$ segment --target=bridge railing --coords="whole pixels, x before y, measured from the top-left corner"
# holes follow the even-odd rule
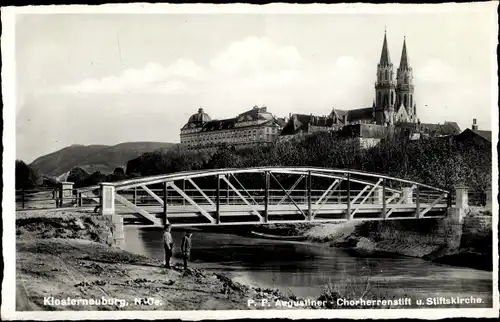
[[[89,187],[77,189],[64,199],[71,198],[77,206],[100,203],[101,214],[115,214],[115,205],[133,214],[137,214],[154,223],[158,221],[156,215],[166,218],[169,212],[190,213],[190,215],[211,222],[219,222],[221,212],[226,211],[223,216],[231,216],[231,209],[224,205],[234,205],[237,212],[245,216],[252,216],[265,223],[269,215],[286,212],[294,216],[312,218],[317,214],[324,217],[332,212],[341,215],[345,212],[345,218],[350,218],[368,211],[379,211],[383,216],[404,211],[424,214],[435,207],[442,209],[449,195],[447,191],[415,182],[376,174],[350,170],[303,167],[258,167],[260,168],[220,169],[186,172],[131,179]]]
[[[325,195],[325,190],[311,189],[311,203],[325,202],[332,204],[345,204],[349,198],[349,202],[362,202],[368,204],[377,203],[378,197],[367,189],[351,189],[350,191],[343,189],[334,190],[334,193]],[[308,190],[304,189],[297,189],[292,191],[287,195],[280,189],[269,189],[269,193],[268,200],[270,205],[283,204],[304,204],[308,202]],[[118,191],[118,193],[134,204],[144,206],[158,206],[159,204],[156,198],[152,196],[146,191],[136,188],[131,188]],[[219,200],[221,204],[245,205],[245,201],[234,191],[229,189],[219,189]],[[430,204],[443,193],[434,191],[430,191],[423,189],[418,195],[414,193],[411,196],[411,203]],[[249,189],[245,190],[237,190],[242,194],[248,195],[253,203],[262,205],[265,201],[265,189]],[[177,194],[171,189],[167,189],[166,201],[168,205],[175,206],[179,206],[188,204],[185,198]],[[210,202],[195,189],[183,189],[186,195],[199,205],[210,205]],[[214,202],[217,200],[216,189],[204,189],[203,191],[210,200]],[[149,189],[158,197],[165,201],[164,189]],[[401,198],[387,198],[387,204],[396,204]],[[388,197],[394,195],[401,197],[397,192],[387,193]]]
[[[80,193],[79,189],[58,187],[52,188],[47,188],[30,189],[19,189],[15,191],[15,202],[16,210],[54,209],[59,208],[74,207],[95,206],[100,203],[94,198],[87,197]]]

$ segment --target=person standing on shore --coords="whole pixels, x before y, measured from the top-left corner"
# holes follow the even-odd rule
[[[182,257],[184,262],[184,267],[185,271],[188,267],[187,264],[190,257],[191,243],[192,232],[186,231],[182,241],[181,248]]]
[[[172,256],[173,252],[173,239],[171,233],[171,229],[170,225],[165,225],[165,228],[163,236],[164,241],[165,261],[165,266],[166,268],[170,268],[170,260]]]

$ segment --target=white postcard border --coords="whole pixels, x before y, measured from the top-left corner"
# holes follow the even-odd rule
[[[211,319],[262,318],[351,318],[357,319],[370,318],[410,318],[436,319],[454,317],[498,317],[499,308],[498,273],[498,256],[493,257],[493,309],[403,309],[389,310],[377,309],[355,310],[277,310],[255,311],[246,310],[230,311],[73,311],[47,312],[15,312],[16,281],[15,276],[15,217],[14,189],[15,132],[16,90],[15,69],[15,15],[28,14],[81,13],[124,14],[192,13],[207,14],[238,13],[283,14],[388,14],[455,13],[486,10],[491,11],[492,36],[491,40],[492,48],[496,48],[498,30],[496,9],[498,2],[489,3],[453,3],[424,5],[420,4],[411,5],[393,4],[376,5],[370,4],[337,4],[333,5],[317,4],[298,5],[286,4],[271,4],[262,6],[239,4],[229,5],[195,4],[184,5],[139,3],[135,4],[110,4],[94,6],[79,5],[10,7],[2,8],[2,81],[4,130],[3,135],[3,179],[4,183],[2,204],[3,212],[3,232],[4,278],[2,288],[2,317],[8,319],[52,320],[57,319],[77,320],[82,319],[163,319],[167,318],[191,320]],[[496,67],[492,72],[491,94],[492,98],[492,162],[493,166],[492,178],[498,178],[498,154],[496,148],[498,141],[498,82]],[[498,215],[493,215],[493,253],[498,255]],[[492,183],[493,201],[493,209],[498,209],[498,182],[494,179]],[[492,66],[498,67],[496,52],[491,52]]]

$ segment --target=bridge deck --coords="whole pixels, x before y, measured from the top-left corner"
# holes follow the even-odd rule
[[[355,204],[351,206],[352,220],[407,219],[445,217],[447,204],[435,204],[430,211],[418,218],[417,205],[401,204],[386,205],[386,216],[382,217],[383,205],[373,204]],[[250,207],[246,205],[220,205],[220,225],[249,224],[261,224],[258,216],[252,211],[257,211],[262,217],[265,207],[260,205],[254,205]],[[307,222],[308,205],[299,205],[300,211],[293,205],[269,205],[268,212],[268,223],[286,223]],[[197,226],[212,225],[208,222],[203,222],[204,218],[196,207],[188,206],[169,206],[167,216],[170,224],[174,226]],[[347,204],[329,204],[322,206],[311,206],[313,214],[312,222],[323,222],[347,220],[346,216]],[[117,206],[115,213],[124,216],[125,222],[141,221],[141,215],[123,206]],[[163,207],[153,205],[140,207],[157,218],[164,218]],[[216,208],[207,204],[201,208],[215,217]],[[424,209],[430,206],[429,204],[419,204],[420,209]]]

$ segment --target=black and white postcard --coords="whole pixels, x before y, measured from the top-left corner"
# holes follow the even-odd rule
[[[3,248],[5,268],[2,289],[2,316],[11,319],[131,319],[332,318],[393,318],[498,317],[498,161],[497,1],[454,4],[272,4],[259,6],[246,4],[129,4],[2,7],[3,182]]]

